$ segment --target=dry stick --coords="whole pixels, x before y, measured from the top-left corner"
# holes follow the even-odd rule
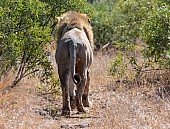
[[[143,70],[140,72],[144,72],[153,71],[166,70],[170,70],[170,68],[166,68],[164,69],[153,69]]]
[[[23,56],[24,57],[22,57],[19,69],[15,78],[12,84],[5,88],[3,91],[4,92],[11,89],[12,88],[14,88],[18,82],[22,79],[24,74],[23,73],[25,66],[24,68],[25,64],[24,60],[25,56],[25,50]]]
[[[14,88],[18,82],[22,79],[23,75],[23,73],[25,66],[24,68],[25,64],[24,60],[25,58],[25,50],[21,61],[20,67],[18,71],[17,76],[16,76],[14,81],[10,87],[8,88]]]

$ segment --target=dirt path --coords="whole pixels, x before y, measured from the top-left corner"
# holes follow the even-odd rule
[[[92,69],[91,81],[90,98],[93,102],[93,106],[89,108],[89,113],[83,114],[77,114],[76,111],[73,111],[71,118],[66,118],[61,116],[61,96],[52,97],[45,95],[40,95],[36,92],[37,82],[36,80],[24,80],[15,88],[3,94],[0,91],[0,129],[57,129],[61,128],[66,129],[90,128],[103,129],[118,129],[122,128],[129,129],[141,129],[145,128],[164,129],[170,129],[170,103],[168,100],[164,100],[151,94],[147,89],[145,90],[140,88],[130,89],[125,88],[122,84],[118,86],[114,81],[107,73],[108,65],[113,56],[99,54],[96,57]]]

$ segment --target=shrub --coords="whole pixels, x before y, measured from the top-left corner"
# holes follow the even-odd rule
[[[52,68],[51,63],[48,59],[49,52],[46,51],[46,45],[50,42],[51,38],[51,29],[50,27],[54,20],[55,20],[55,16],[59,16],[62,13],[69,10],[76,10],[85,11],[89,9],[85,8],[86,4],[85,0],[79,0],[75,3],[74,0],[60,0],[58,1],[54,0],[50,1],[40,0],[1,0],[0,5],[0,15],[1,19],[0,38],[0,76],[6,74],[9,70],[13,69],[18,72],[14,81],[13,86],[17,84],[22,78],[29,75],[33,75],[37,74],[39,78],[43,81],[48,80],[51,76],[53,72]]]
[[[143,25],[142,37],[143,37],[144,42],[148,45],[144,52],[146,58],[148,58],[151,60],[153,60],[158,63],[162,66],[164,66],[168,67],[169,64],[170,66],[170,60],[169,56],[170,48],[170,19],[169,14],[170,6],[165,4],[161,4],[163,5],[159,7],[154,7],[152,11],[150,13],[149,11],[148,17],[145,21]]]
[[[114,78],[119,79],[123,77],[126,77],[127,64],[124,58],[123,57],[123,53],[119,53],[115,60],[110,62],[110,66],[108,71],[109,75],[110,75]]]
[[[162,66],[167,67],[169,68],[170,64],[170,48],[169,37],[170,33],[169,20],[170,22],[169,13],[170,8],[169,3],[163,0],[161,1],[153,1],[143,0],[139,1],[133,0],[123,1],[120,0],[114,4],[115,7],[113,12],[116,19],[114,25],[115,25],[113,39],[117,42],[116,46],[119,48],[125,47],[123,48],[132,48],[135,43],[136,39],[140,38],[144,41],[143,42],[147,44],[147,48],[145,49],[143,54],[144,54],[145,59],[147,59],[146,64],[142,64],[138,63],[136,57],[127,57],[132,68],[135,69],[137,74],[139,74],[142,69],[147,67],[153,66],[152,63],[158,63],[162,68]],[[111,64],[111,68],[110,69],[116,69],[115,64],[117,64],[117,57]],[[116,74],[117,70],[112,70],[111,73],[115,71]],[[127,50],[123,53],[126,54]],[[119,69],[119,67],[116,68]],[[153,65],[156,66],[158,65]]]
[[[91,4],[91,8],[93,8],[92,15],[92,24],[94,33],[95,43],[95,44],[99,45],[103,45],[109,42],[112,42],[113,40],[114,24],[113,20],[114,16],[112,12],[113,7],[115,2],[114,0],[110,1],[102,0],[104,1],[98,2],[93,3],[95,4]]]

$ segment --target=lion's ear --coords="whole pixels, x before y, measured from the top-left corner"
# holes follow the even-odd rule
[[[56,17],[56,21],[58,24],[61,20],[60,21],[61,17]]]
[[[56,19],[53,24],[52,24],[50,28],[52,29],[51,34],[52,34],[56,25],[61,21],[61,17],[57,17],[54,19]]]
[[[55,18],[57,23],[57,24],[61,22],[63,19],[63,17],[57,17]]]

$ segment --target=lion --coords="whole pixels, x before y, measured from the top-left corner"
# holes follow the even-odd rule
[[[63,33],[65,26],[66,28],[66,25],[68,30],[73,28],[77,28],[85,32],[92,48],[94,47],[93,37],[93,33],[91,25],[88,24],[90,24],[90,20],[86,14],[79,13],[70,11],[65,13],[60,17],[57,17],[58,25],[59,25],[58,29],[57,38],[57,42],[58,44],[61,39],[63,34]]]
[[[61,82],[62,92],[63,106],[62,111],[62,115],[66,116],[70,116],[71,114],[71,109],[75,109],[75,103],[78,111],[79,112],[86,113],[88,110],[84,107],[88,107],[92,104],[91,103],[89,99],[89,94],[90,72],[90,67],[93,61],[93,35],[92,28],[89,21],[89,18],[84,14],[79,13],[75,12],[68,12],[64,14],[59,18],[58,19],[58,27],[59,25],[58,34],[58,40],[57,38],[58,43],[55,57],[58,68],[59,78]],[[70,102],[69,100],[70,97]]]

